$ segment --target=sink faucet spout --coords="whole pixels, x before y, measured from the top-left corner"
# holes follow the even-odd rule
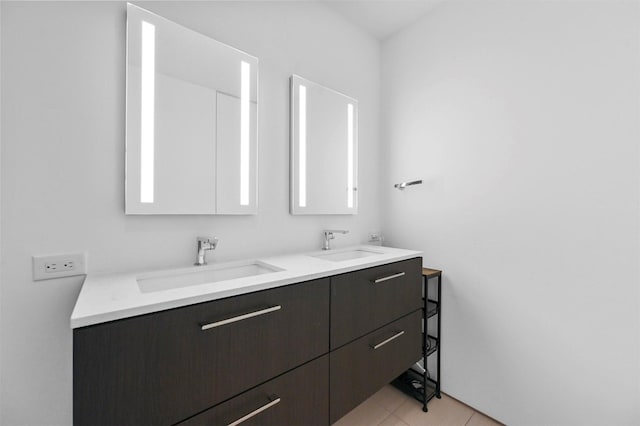
[[[205,237],[197,237],[197,258],[194,264],[196,266],[202,266],[207,264],[205,257],[205,251],[210,250],[215,250],[217,246],[218,242],[218,238],[214,237],[213,238]]]
[[[335,237],[334,233],[346,234],[350,231],[346,230],[337,230],[333,229],[335,230],[324,230],[323,232],[324,240],[322,249],[325,250],[329,250],[331,249],[330,244],[330,240],[334,239]]]

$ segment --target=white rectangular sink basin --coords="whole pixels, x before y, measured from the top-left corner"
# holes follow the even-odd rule
[[[383,254],[379,252],[361,249],[350,249],[352,250],[335,251],[329,250],[325,252],[317,254],[310,254],[309,256],[321,259],[330,261],[337,262],[356,259],[367,257],[374,255]]]
[[[187,271],[182,271],[158,273],[153,273],[137,277],[137,283],[142,293],[148,293],[205,284],[216,283],[235,279],[248,277],[281,271],[282,270],[263,262],[256,261],[252,261],[247,263],[227,265],[218,265],[195,267]]]

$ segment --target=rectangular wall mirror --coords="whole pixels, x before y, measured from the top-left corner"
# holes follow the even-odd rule
[[[295,75],[291,79],[291,132],[290,136],[291,182],[291,214],[356,214],[358,201],[357,192],[358,102],[353,98]]]
[[[127,9],[126,170],[126,214],[254,214],[257,208],[257,131],[258,59],[247,54],[129,3]]]

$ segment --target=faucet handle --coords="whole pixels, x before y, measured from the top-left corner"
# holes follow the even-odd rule
[[[210,246],[206,249],[214,249],[217,247],[218,241],[219,241],[217,237],[197,237],[197,241],[199,245],[206,245]]]
[[[349,230],[331,229],[333,230],[324,230],[324,233],[328,233],[331,234],[336,233],[345,234],[349,233]]]

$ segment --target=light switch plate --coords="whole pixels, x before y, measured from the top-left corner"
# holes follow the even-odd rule
[[[82,275],[86,274],[86,253],[71,253],[69,254],[37,256],[32,256],[33,281],[52,279],[70,276]]]

